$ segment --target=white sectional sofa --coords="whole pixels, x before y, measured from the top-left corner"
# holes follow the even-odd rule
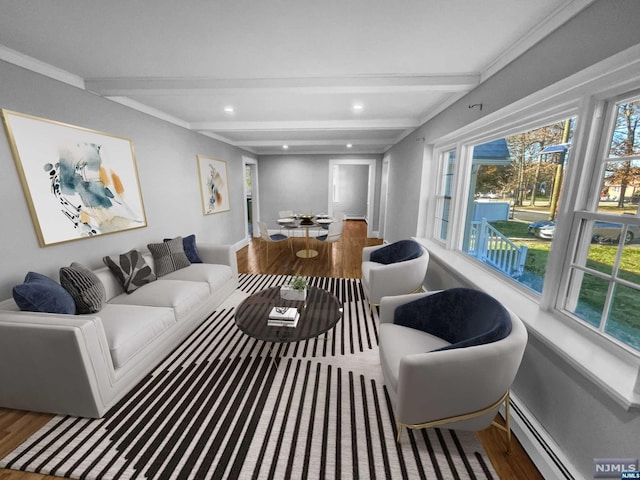
[[[195,263],[158,278],[127,295],[107,266],[93,270],[105,287],[106,301],[100,311],[94,314],[70,315],[20,311],[13,298],[0,302],[0,407],[99,418],[128,392],[199,325],[238,287],[236,252],[231,246],[198,244],[197,248],[203,263]],[[145,261],[155,270],[154,261],[150,253],[144,253]]]

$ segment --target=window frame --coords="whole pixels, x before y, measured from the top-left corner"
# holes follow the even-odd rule
[[[437,151],[437,164],[435,204],[434,224],[433,237],[436,241],[446,244],[451,232],[453,222],[451,220],[456,187],[455,182],[455,176],[457,164],[457,152],[455,147],[450,148]],[[446,236],[442,238],[442,227],[445,221],[443,211],[446,199],[449,200],[448,210],[447,227]],[[447,196],[447,184],[451,185]],[[449,164],[451,162],[452,169],[449,173]],[[453,158],[449,157],[453,154]]]
[[[469,286],[479,288],[494,296],[521,317],[531,333],[582,373],[626,409],[640,407],[640,354],[623,347],[557,308],[565,273],[578,239],[574,224],[575,212],[587,210],[594,184],[602,179],[594,174],[601,163],[596,162],[605,112],[602,103],[624,92],[632,92],[640,83],[640,45],[629,49],[496,111],[487,113],[484,117],[438,138],[425,138],[425,152],[432,147],[435,153],[455,145],[457,165],[454,176],[455,196],[450,215],[455,220],[445,246],[434,238],[435,180],[423,181],[419,219],[427,221],[418,227],[418,240],[429,249],[436,267],[447,271],[451,278]],[[572,143],[572,160],[567,167],[560,206],[556,217],[562,221],[557,227],[548,260],[549,265],[542,294],[538,296],[519,288],[489,267],[461,253],[464,216],[466,210],[472,146],[562,118],[577,117]],[[423,170],[423,180],[428,177]],[[436,169],[433,161],[431,172]]]
[[[572,279],[575,272],[588,273],[608,282],[609,288],[606,294],[604,310],[608,309],[613,296],[612,285],[622,285],[628,287],[628,283],[611,275],[595,274],[586,267],[586,259],[591,241],[592,228],[583,228],[583,225],[590,225],[597,221],[640,225],[640,207],[634,216],[620,219],[621,215],[598,211],[602,181],[607,163],[613,160],[608,155],[615,128],[617,105],[627,100],[640,98],[640,90],[627,90],[622,88],[617,92],[608,92],[600,97],[594,96],[591,100],[594,105],[592,121],[591,136],[587,141],[587,151],[591,153],[590,168],[585,170],[591,173],[591,180],[583,192],[583,205],[576,205],[571,215],[571,239],[560,276],[554,308],[579,323],[584,327],[592,330],[606,341],[611,342],[614,348],[620,348],[639,358],[640,352],[605,332],[606,321],[602,319],[599,326],[595,327],[574,313],[566,306],[575,303],[580,293],[580,288]],[[620,252],[616,253],[616,264],[619,260]]]

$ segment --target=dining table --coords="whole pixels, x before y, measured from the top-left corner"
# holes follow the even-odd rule
[[[318,256],[318,251],[314,249],[310,248],[310,237],[309,232],[311,228],[315,228],[327,226],[335,220],[328,215],[324,214],[315,215],[309,214],[298,214],[291,217],[281,218],[276,221],[284,228],[289,230],[298,229],[304,229],[305,233],[305,248],[297,251],[296,254],[297,257],[306,259]]]

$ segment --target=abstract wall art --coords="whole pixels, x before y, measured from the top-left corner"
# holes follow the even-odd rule
[[[147,226],[132,143],[130,140],[76,126],[2,109],[2,115],[16,165],[40,245],[47,246],[69,241],[138,228]]]
[[[203,213],[206,215],[230,210],[229,191],[227,176],[227,165],[225,161],[218,160],[202,155],[197,155],[199,181],[202,199]]]

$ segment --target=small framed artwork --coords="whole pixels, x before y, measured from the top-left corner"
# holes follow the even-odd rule
[[[197,155],[199,181],[202,199],[203,213],[206,215],[223,212],[230,210],[229,189],[227,177],[227,165],[225,161],[215,159],[202,155]]]
[[[132,142],[127,139],[55,121],[2,109],[2,115],[16,165],[39,242],[41,247],[60,243],[133,229],[146,227],[146,220],[140,188]]]

